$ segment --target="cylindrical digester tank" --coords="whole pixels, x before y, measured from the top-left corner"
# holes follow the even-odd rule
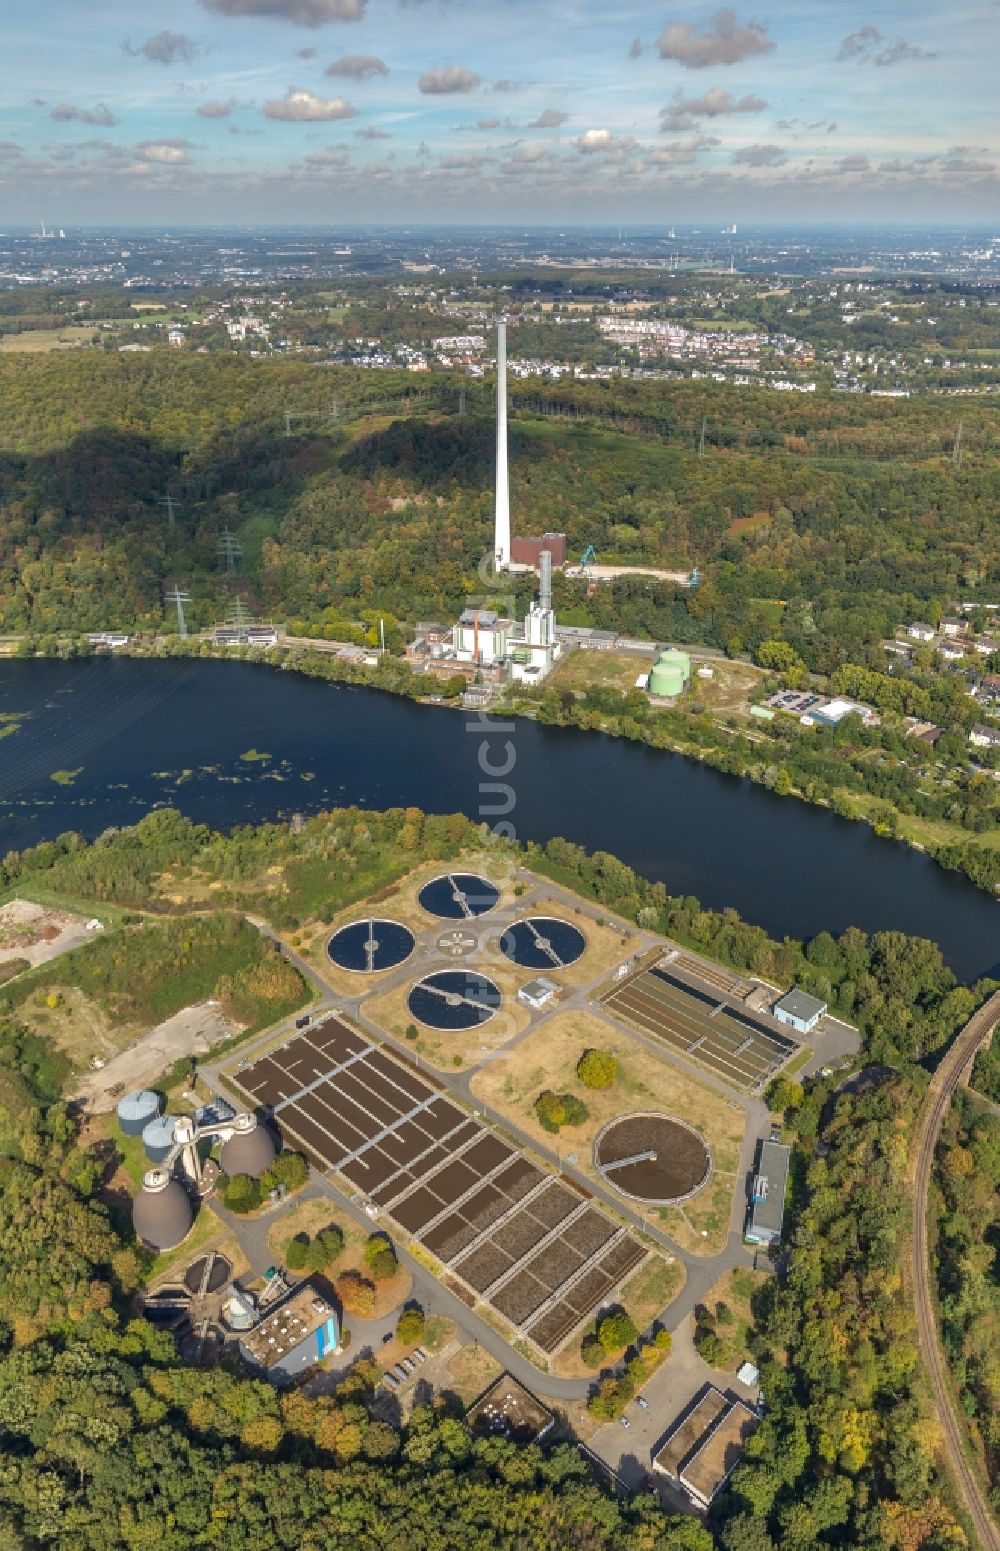
[[[144,1174],[143,1184],[133,1203],[133,1225],[138,1238],[153,1249],[161,1252],[173,1248],[183,1240],[191,1230],[194,1218],[191,1201],[183,1186],[163,1171],[155,1169]]]
[[[691,670],[690,658],[684,653],[671,648],[661,653],[650,674],[649,687],[650,693],[657,696],[672,697],[681,694],[689,682]]]
[[[140,1136],[148,1124],[159,1116],[160,1108],[160,1097],[152,1090],[140,1090],[126,1094],[117,1105],[117,1118],[121,1131],[128,1136]]]
[[[174,1129],[177,1117],[170,1114],[156,1117],[145,1126],[142,1132],[142,1143],[148,1158],[153,1164],[159,1164],[166,1158],[174,1144]]]

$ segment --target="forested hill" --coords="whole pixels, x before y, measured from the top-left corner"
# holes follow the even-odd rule
[[[0,631],[33,633],[163,623],[165,586],[178,579],[191,588],[196,625],[220,616],[238,589],[259,612],[319,629],[376,609],[410,621],[454,609],[476,582],[475,565],[489,547],[493,443],[490,385],[469,388],[467,414],[459,417],[456,383],[441,377],[154,351],[147,355],[87,352],[0,360]],[[954,596],[984,596],[1000,579],[999,411],[991,401],[786,394],[707,383],[564,382],[513,386],[512,479],[516,530],[567,529],[572,555],[593,542],[601,561],[702,569],[698,593],[629,580],[589,601],[582,587],[560,582],[556,602],[565,617],[742,650],[783,633],[811,668],[858,660],[902,619],[946,607]],[[241,576],[222,574],[216,546],[227,525],[244,546]],[[176,528],[167,527],[165,495],[176,501]],[[951,457],[961,415],[963,459]]]

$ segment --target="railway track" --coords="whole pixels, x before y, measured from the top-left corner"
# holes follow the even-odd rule
[[[931,1382],[944,1437],[944,1451],[961,1499],[973,1524],[982,1551],[1000,1551],[1000,1532],[980,1483],[967,1458],[965,1429],[955,1410],[949,1385],[944,1354],[940,1343],[931,1285],[931,1271],[927,1220],[930,1183],[934,1154],[941,1128],[964,1071],[984,1039],[1000,1019],[1000,991],[975,1014],[956,1039],[933,1078],[918,1133],[913,1180],[914,1212],[911,1266],[920,1350]]]

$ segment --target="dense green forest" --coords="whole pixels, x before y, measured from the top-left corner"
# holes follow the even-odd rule
[[[209,622],[241,588],[259,610],[287,620],[321,623],[327,610],[348,618],[375,606],[408,621],[454,610],[476,583],[476,565],[488,547],[492,464],[491,388],[470,389],[468,414],[457,415],[457,383],[433,374],[416,386],[409,375],[217,356],[80,354],[0,360],[4,429],[0,442],[0,628],[18,633],[162,624],[164,585],[176,578],[194,587],[193,620]],[[956,411],[941,399],[875,400],[856,395],[784,395],[697,382],[670,384],[615,381],[524,385],[513,389],[512,478],[516,530],[567,529],[572,554],[593,542],[602,560],[701,568],[705,580],[697,593],[631,581],[587,599],[584,588],[560,581],[555,601],[565,616],[661,637],[749,650],[777,633],[814,669],[830,672],[845,661],[864,662],[878,638],[909,616],[939,614],[957,592],[972,596],[1000,580],[996,461],[1000,422],[992,401],[962,403],[964,460],[953,462]],[[240,578],[220,573],[216,543],[227,524],[244,545]],[[162,498],[176,499],[177,527],[169,529]]]
[[[660,926],[732,966],[814,989],[859,1023],[868,1072],[855,1091],[833,1092],[833,1078],[781,1085],[796,1158],[788,1266],[757,1295],[754,1345],[769,1399],[765,1419],[707,1524],[667,1519],[648,1496],[620,1502],[592,1482],[579,1454],[567,1445],[547,1451],[474,1438],[449,1400],[418,1410],[404,1428],[371,1419],[367,1402],[373,1377],[364,1363],[334,1395],[313,1401],[219,1370],[199,1371],[180,1364],[171,1338],[128,1316],[128,1297],[142,1277],[143,1258],[116,1233],[101,1201],[101,1171],[93,1153],[81,1148],[52,1076],[9,1008],[0,1024],[0,1081],[22,1097],[22,1122],[11,1155],[0,1162],[0,1416],[3,1543],[21,1551],[188,1545],[277,1548],[401,1547],[582,1548],[586,1551],[811,1551],[812,1546],[947,1549],[963,1543],[935,1464],[936,1429],[927,1415],[909,1303],[898,1274],[906,1225],[904,1174],[914,1118],[932,1062],[989,987],[959,988],[934,945],[896,933],[819,935],[806,944],[774,942],[759,928],[648,883],[612,856],[555,840],[544,848],[496,846],[498,862],[522,861],[646,927]],[[5,885],[144,907],[180,927],[178,898],[218,878],[226,906],[254,898],[257,910],[288,929],[323,918],[365,892],[386,899],[400,877],[421,859],[482,853],[487,832],[466,820],[399,809],[380,814],[342,809],[307,820],[299,834],[275,823],[221,837],[167,809],[87,846],[71,833],[3,860]],[[84,980],[101,957],[121,951],[122,933],[82,950]]]
[[[979,1458],[991,1485],[994,1510],[1000,1514],[1000,1276],[997,1269],[1000,1240],[1000,1112],[985,1106],[975,1093],[960,1092],[945,1127],[936,1157],[935,1180],[938,1207],[936,1255],[937,1287],[944,1342],[962,1409],[969,1421]]]

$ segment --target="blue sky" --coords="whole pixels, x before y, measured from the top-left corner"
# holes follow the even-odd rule
[[[18,0],[0,12],[0,219],[10,222],[277,221],[621,222],[883,220],[1000,221],[1000,130],[990,61],[1000,57],[1000,0],[777,0],[763,8],[659,5],[640,0],[125,0]]]

